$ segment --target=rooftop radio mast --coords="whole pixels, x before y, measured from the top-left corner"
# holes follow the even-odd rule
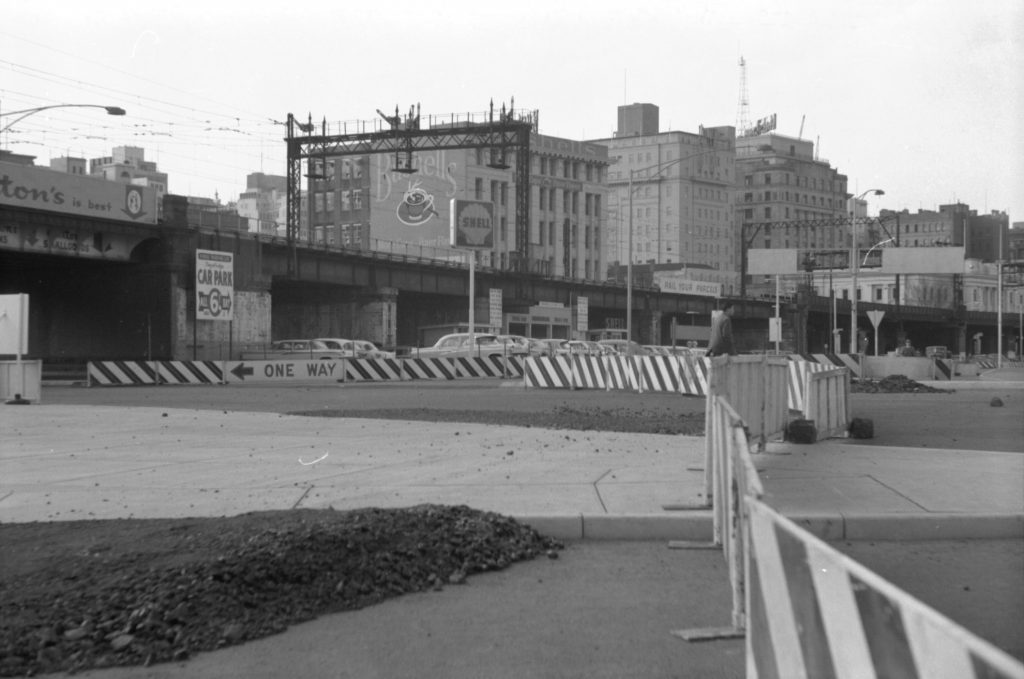
[[[749,101],[747,89],[747,80],[745,59],[741,56],[739,61],[740,71],[740,87],[736,127],[736,137],[744,136],[750,128],[749,117]]]

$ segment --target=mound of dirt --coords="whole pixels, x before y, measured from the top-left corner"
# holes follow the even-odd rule
[[[890,375],[879,380],[870,380],[864,379],[852,381],[851,392],[856,393],[952,393],[952,390],[940,389],[925,385],[903,375]]]
[[[29,676],[39,673],[121,665],[138,665],[184,659],[195,653],[274,634],[293,624],[326,613],[360,608],[404,593],[440,589],[449,584],[462,584],[468,576],[546,554],[553,559],[562,545],[507,517],[462,506],[425,505],[407,509],[370,509],[354,511],[306,510],[252,513],[230,518],[134,520],[0,524],[4,556],[0,561],[0,676]]]

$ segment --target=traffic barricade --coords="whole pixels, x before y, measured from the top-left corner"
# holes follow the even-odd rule
[[[572,388],[572,368],[568,356],[559,355],[557,356],[545,356],[529,357],[525,360],[524,377],[524,386],[529,387],[552,388]]]
[[[638,356],[635,361],[639,369],[641,390],[645,390],[661,392],[681,392],[681,382],[679,366],[679,356]]]
[[[403,369],[401,359],[383,358],[358,358],[354,359],[343,359],[344,369],[342,381],[398,381],[411,379]]]
[[[638,377],[636,363],[631,356],[619,355],[621,356],[603,356],[602,360],[605,368],[607,390],[633,390],[640,391],[641,387]]]
[[[710,370],[710,358],[687,355],[677,357],[680,380],[680,393],[687,395],[705,396],[708,392],[708,377]]]
[[[804,418],[813,421],[819,438],[825,438],[844,435],[848,428],[850,420],[850,372],[846,367],[828,370],[808,372],[804,377]]]
[[[840,553],[751,495],[745,499],[749,536],[746,591],[747,631],[745,640],[747,677],[846,677],[857,678],[906,677],[938,679],[1024,678],[1024,664],[977,636],[895,586],[861,564]]]
[[[751,457],[745,422],[731,405],[724,394],[716,392],[713,384],[708,396],[706,440],[708,455],[706,459],[706,495],[712,499],[713,533],[712,547],[720,547],[727,564],[732,595],[731,626],[676,630],[672,634],[691,641],[742,637],[744,633],[746,621],[745,570],[745,556],[747,541],[747,510],[743,500],[744,496],[762,497],[763,489]],[[727,381],[721,376],[725,371],[720,367],[728,365],[729,357],[712,358],[712,383],[717,369],[720,381]],[[694,547],[692,543],[669,543],[673,547]]]
[[[432,357],[428,358],[409,357],[401,359],[403,376],[412,380],[454,380],[457,376],[456,369],[451,360],[447,358]]]
[[[580,355],[569,355],[569,360],[571,368],[571,379],[570,384],[571,388],[590,389],[607,389],[605,366],[600,356]]]

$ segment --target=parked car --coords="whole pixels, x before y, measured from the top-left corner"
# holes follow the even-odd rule
[[[497,338],[506,348],[506,355],[513,356],[524,356],[531,355],[531,347],[530,340],[523,336],[519,335],[498,335]]]
[[[554,356],[565,352],[564,347],[566,340],[562,339],[546,338],[541,339],[530,339],[531,354],[535,356]]]
[[[340,338],[316,338],[312,341],[322,342],[330,348],[344,353],[346,358],[394,358],[394,352],[388,352],[384,351],[371,341],[363,340],[355,340]]]
[[[604,349],[596,342],[577,340],[564,341],[564,352],[570,355],[589,356],[597,356],[608,355],[608,352]]]
[[[242,351],[243,360],[262,360],[289,359],[300,360],[304,359],[337,360],[351,356],[345,350],[334,346],[329,346],[324,341],[312,339],[286,339],[271,342],[270,346],[264,349]]]
[[[634,341],[622,339],[605,339],[598,341],[598,344],[604,347],[609,347],[615,350],[619,355],[635,355],[639,356],[650,355],[650,353],[645,347]]]
[[[506,345],[500,341],[495,334],[477,333],[473,335],[473,345],[471,346],[469,333],[452,333],[441,337],[433,346],[420,348],[413,351],[412,355],[416,357],[475,357],[506,356]]]

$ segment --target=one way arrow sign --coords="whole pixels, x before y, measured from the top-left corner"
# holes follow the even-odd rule
[[[254,373],[254,369],[251,367],[245,367],[244,363],[241,363],[230,371],[236,377],[240,380],[244,381],[245,376],[252,376]]]

